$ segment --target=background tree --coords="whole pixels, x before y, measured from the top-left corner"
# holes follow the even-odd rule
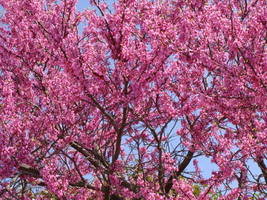
[[[0,0],[2,11],[0,31],[0,139],[0,191],[1,199],[66,199],[142,200],[163,199],[173,200],[196,199],[263,199],[267,196],[266,189],[267,177],[266,165],[267,137],[267,108],[266,1],[258,0],[194,0],[190,1],[176,0],[162,1],[136,0],[118,0],[111,6],[106,2],[98,0],[91,0],[89,8],[82,11],[76,10],[77,0]],[[205,177],[197,161],[202,157],[210,158],[218,167],[210,177]],[[250,168],[256,164],[261,171],[257,174]],[[187,167],[191,163],[195,169]]]

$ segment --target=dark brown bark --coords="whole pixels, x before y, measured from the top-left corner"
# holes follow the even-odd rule
[[[167,182],[166,181],[165,189],[165,193],[168,194],[171,189],[173,185],[173,178],[178,178],[185,169],[189,164],[193,157],[194,152],[190,151],[188,151],[188,152],[181,164],[179,165],[178,170],[179,171],[174,172],[174,174],[170,176]]]
[[[267,183],[267,168],[265,164],[263,159],[259,159],[258,158],[257,163],[260,168],[262,172],[262,174],[265,180],[266,185]]]

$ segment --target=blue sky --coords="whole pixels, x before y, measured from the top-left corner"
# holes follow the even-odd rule
[[[79,0],[77,5],[77,9],[81,11],[89,7],[89,0]]]
[[[89,1],[90,0],[79,0],[77,5],[77,9],[81,11],[87,8],[90,8]],[[114,1],[115,0],[107,0],[106,2],[110,5],[112,5]]]

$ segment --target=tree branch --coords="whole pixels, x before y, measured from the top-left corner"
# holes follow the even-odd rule
[[[173,178],[178,178],[185,169],[189,164],[193,157],[194,152],[190,151],[188,151],[188,152],[181,164],[179,165],[178,170],[179,171],[175,171],[173,175],[170,176],[165,186],[165,193],[168,194],[171,189],[173,185]]]
[[[262,172],[263,176],[265,180],[266,185],[267,183],[267,168],[265,164],[263,159],[257,159],[256,161]]]

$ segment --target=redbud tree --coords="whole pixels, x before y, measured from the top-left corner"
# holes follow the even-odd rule
[[[267,141],[267,25],[266,21],[267,5],[266,0],[116,0],[112,5],[109,1],[93,0],[89,1],[90,6],[81,11],[77,9],[77,0],[0,0],[1,9],[0,26],[0,198],[28,200],[34,199],[83,200],[227,200],[264,199],[267,194],[267,169],[266,165]],[[206,166],[200,164],[204,157],[216,166],[209,176],[205,175]]]

